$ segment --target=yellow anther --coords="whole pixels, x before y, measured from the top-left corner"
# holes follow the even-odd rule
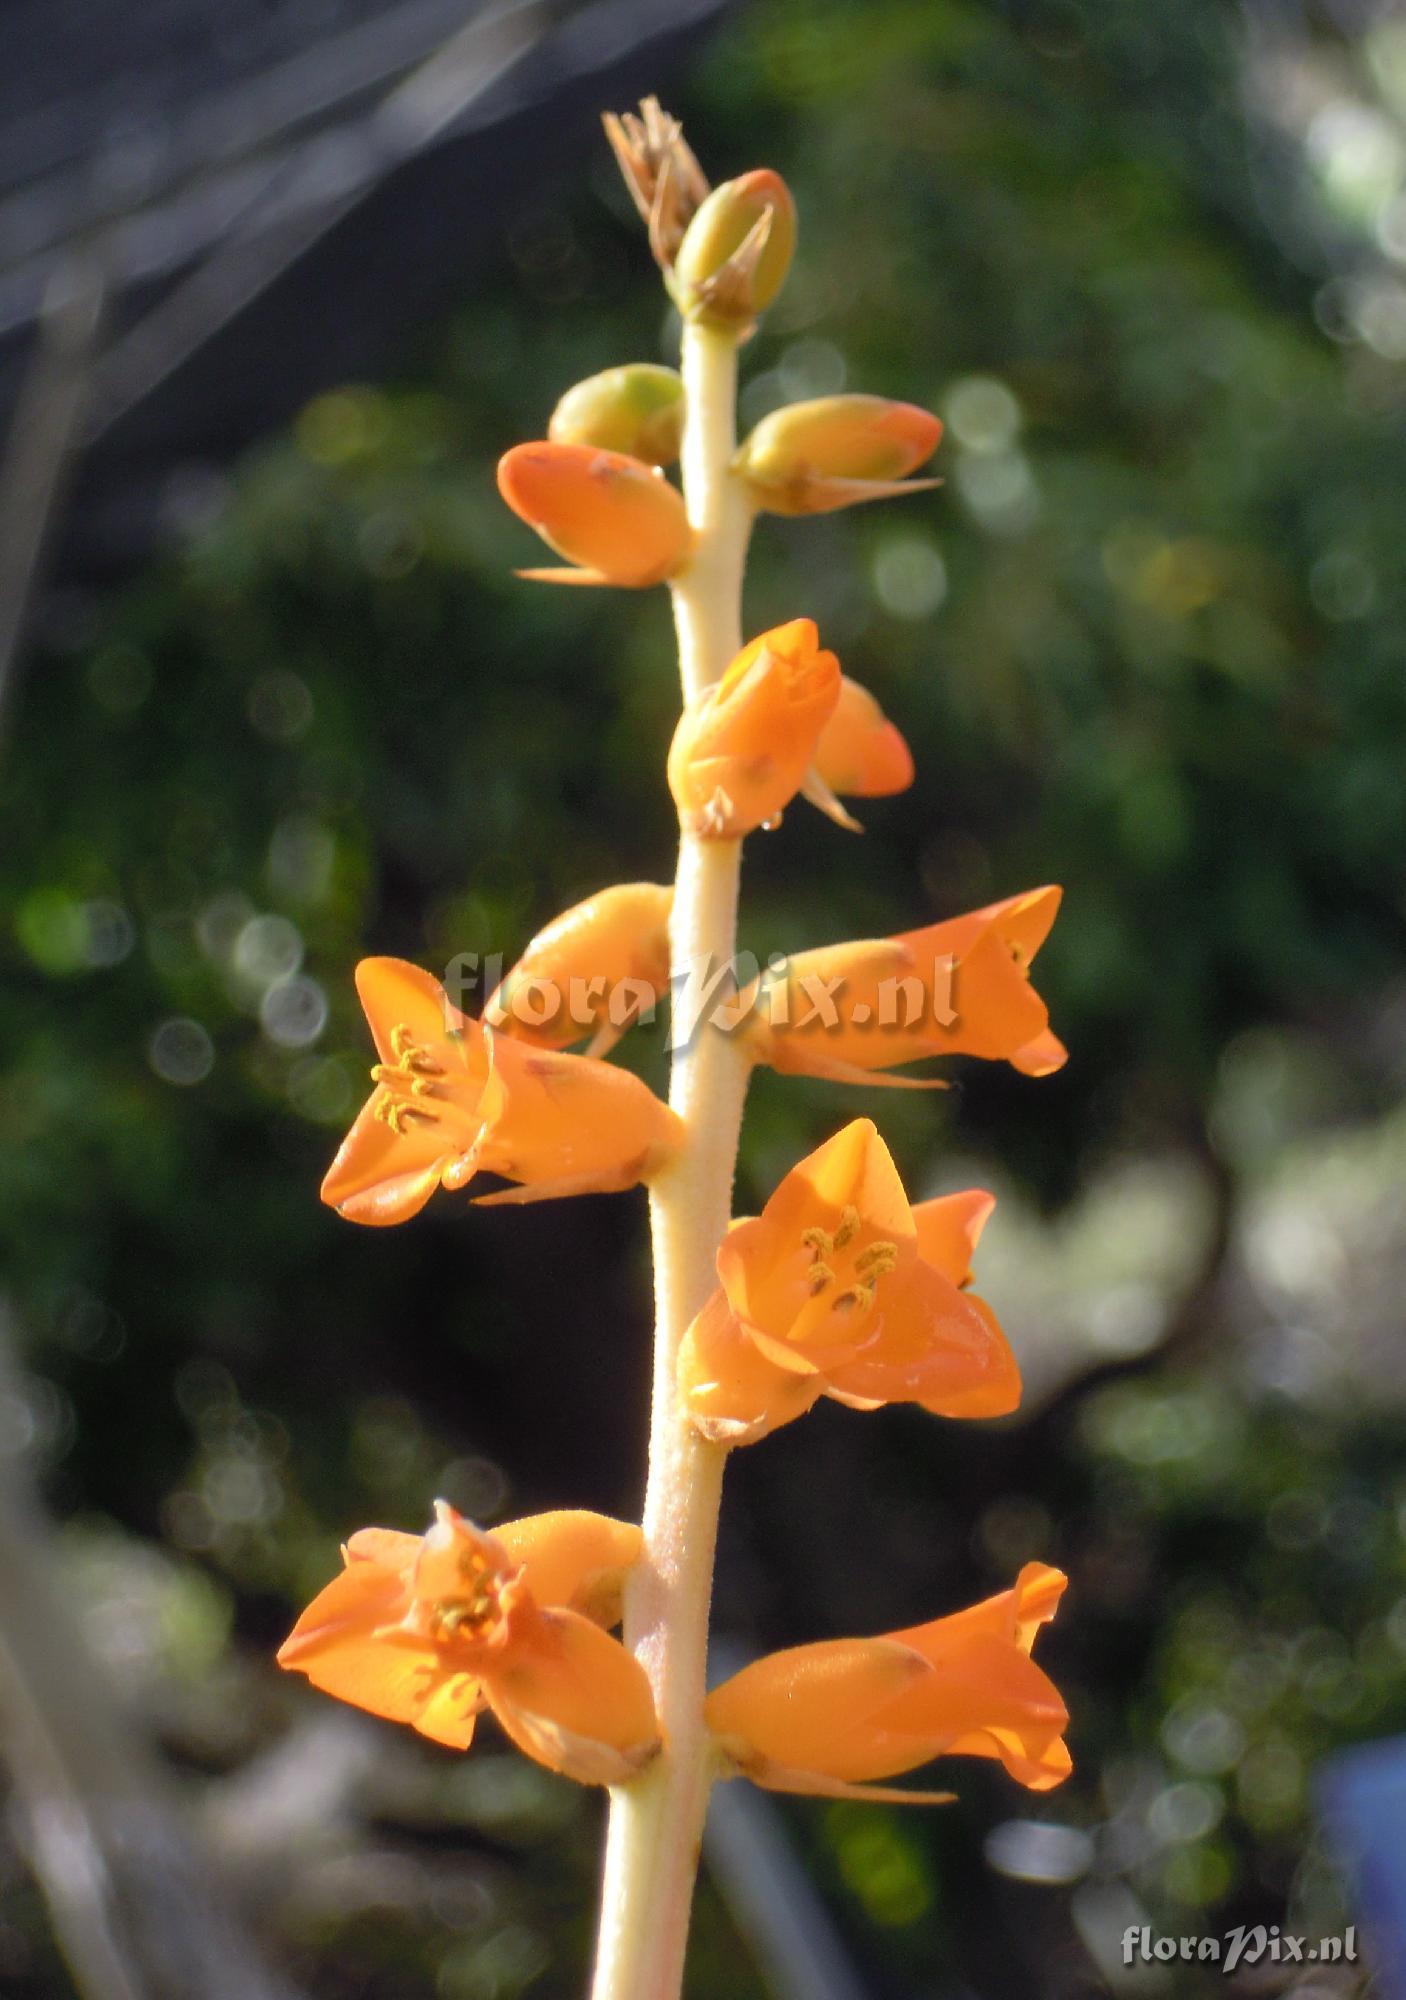
[[[815,1297],[835,1281],[835,1273],[824,1261],[817,1257],[810,1267],[808,1274],[811,1294]]]
[[[838,1295],[832,1303],[832,1310],[851,1310],[857,1307],[869,1308],[873,1304],[874,1292],[872,1284],[861,1283],[849,1287]]]
[[[829,1255],[835,1247],[834,1241],[828,1232],[816,1225],[803,1230],[801,1239],[803,1244],[820,1255]]]
[[[843,1210],[840,1225],[834,1235],[833,1246],[837,1250],[848,1244],[858,1232],[860,1225],[860,1217],[856,1208],[848,1204]]]
[[[439,1114],[431,1111],[418,1104],[412,1104],[387,1096],[377,1106],[374,1114],[377,1119],[386,1124],[396,1136],[404,1136],[406,1120],[418,1118],[430,1124],[439,1122]]]
[[[433,1077],[429,1075],[416,1075],[410,1085],[412,1095],[418,1098],[428,1096],[439,1096],[439,1088]]]
[[[875,1280],[895,1268],[898,1258],[898,1247],[896,1243],[880,1240],[872,1243],[855,1260],[854,1268],[857,1276],[862,1277],[867,1275]]]

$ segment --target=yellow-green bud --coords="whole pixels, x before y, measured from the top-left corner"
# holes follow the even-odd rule
[[[722,184],[710,193],[687,227],[672,274],[672,288],[679,307],[688,318],[735,329],[746,329],[778,294],[790,267],[796,240],[795,205],[784,180],[772,170],[759,169]]]
[[[866,394],[841,394],[783,407],[764,418],[743,443],[734,462],[763,511],[791,515],[812,514],[921,489],[935,482],[907,480],[906,476],[931,456],[943,434],[941,420],[916,406]]]
[[[585,445],[626,454],[651,465],[664,466],[673,463],[679,455],[683,424],[683,384],[678,372],[663,366],[639,363],[612,368],[577,383],[562,396],[551,417],[548,435],[554,442]]]

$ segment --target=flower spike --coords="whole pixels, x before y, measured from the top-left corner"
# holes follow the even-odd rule
[[[930,1056],[968,1055],[1007,1062],[1029,1076],[1046,1075],[1062,1067],[1068,1053],[1048,1027],[1048,1010],[1029,982],[1030,965],[1054,920],[1062,891],[1049,885],[940,923],[889,938],[858,941],[794,954],[781,972],[755,982],[737,1001],[756,1060],[783,1073],[934,1088],[934,1079],[887,1077],[880,1072]]]
[[[942,434],[942,421],[919,407],[872,395],[844,394],[790,405],[772,412],[757,425],[737,453],[733,468],[745,479],[759,509],[773,514],[799,516],[828,512],[854,504],[930,489],[942,482],[933,479],[909,480],[906,476],[934,454]]]
[[[692,1421],[713,1443],[752,1443],[810,1408],[823,1395],[864,1410],[904,1401],[949,1418],[1006,1415],[1018,1405],[1021,1378],[1014,1358],[989,1306],[961,1290],[992,1198],[978,1191],[911,1209],[889,1152],[871,1121],[859,1118],[788,1173],[758,1217],[734,1224],[716,1254],[720,1284],[685,1334],[679,1357],[679,1396]]]
[[[277,1656],[282,1667],[301,1672],[319,1689],[454,1748],[469,1748],[478,1714],[489,1708],[512,1740],[535,1760],[583,1783],[618,1784],[634,1776],[655,1753],[659,1737],[648,1680],[637,1662],[602,1627],[614,1621],[623,1573],[639,1556],[639,1530],[601,1516],[575,1512],[528,1517],[489,1536],[439,1500],[435,1522],[423,1537],[372,1528],[353,1535],[343,1552],[345,1567],[304,1612]]]
[[[870,1782],[905,1774],[946,1754],[998,1759],[1018,1782],[1037,1792],[1057,1786],[1073,1767],[1062,1736],[1068,1713],[1054,1685],[1029,1657],[1036,1631],[1054,1616],[1066,1579],[1058,1570],[1033,1562],[1022,1569],[1014,1587],[960,1613],[871,1639],[847,1639],[802,1646],[765,1657],[727,1681],[706,1698],[707,1721],[733,1771],[768,1789],[893,1802],[942,1803],[953,1795],[904,1792]]]
[[[433,976],[402,960],[380,958],[361,961],[356,983],[380,1059],[372,1072],[375,1086],[323,1180],[322,1199],[348,1219],[370,1225],[393,1225],[416,1214],[439,1186],[459,1190],[481,1170],[524,1184],[486,1201],[542,1199],[569,1193],[618,1191],[650,1178],[672,1155],[682,1136],[680,1121],[637,1077],[597,1060],[534,1047],[460,1015]]]
[[[510,508],[575,567],[565,570],[522,570],[521,577],[548,582],[643,588],[661,583],[683,565],[691,548],[691,534],[682,497],[656,469],[630,456],[589,445],[547,441],[518,445],[506,453],[498,465],[499,491]]]

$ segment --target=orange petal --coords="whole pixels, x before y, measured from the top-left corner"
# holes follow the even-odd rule
[[[814,762],[821,776],[836,793],[864,797],[888,796],[906,789],[913,783],[914,765],[906,741],[894,725],[886,719],[876,699],[858,683],[843,676],[839,701],[819,739]]]
[[[394,1063],[398,1058],[390,1037],[397,1026],[407,1026],[416,1041],[428,1044],[438,1043],[462,1030],[465,1017],[450,1003],[441,984],[428,972],[410,962],[390,957],[374,957],[360,961],[355,972],[356,987],[382,1063]]]
[[[652,468],[623,454],[584,445],[543,441],[517,446],[504,455],[498,467],[499,490],[509,506],[563,557],[615,584],[636,589],[661,582],[681,566],[689,554],[691,536],[682,495]]]
[[[1012,1777],[1033,1790],[1048,1789],[1066,1777],[1072,1765],[1061,1735],[1068,1722],[1067,1711],[1054,1685],[1023,1651],[1009,1642],[978,1636],[946,1658],[929,1678],[897,1698],[882,1719],[895,1737],[910,1736],[916,1753],[911,1762],[874,1775],[895,1775],[898,1769],[911,1769],[939,1754],[972,1755],[1000,1760]]]
[[[389,1226],[405,1221],[420,1211],[439,1187],[444,1174],[457,1155],[437,1126],[414,1121],[395,1134],[377,1114],[379,1091],[363,1106],[332,1162],[320,1187],[321,1199],[348,1220],[371,1226]]]
[[[759,636],[737,654],[720,681],[693,702],[680,719],[669,754],[668,780],[685,829],[709,838],[736,838],[777,817],[803,784],[822,730],[839,697],[840,671],[835,655],[819,648],[815,623],[801,618]]]
[[[912,1214],[917,1233],[919,1256],[955,1284],[962,1286],[971,1281],[971,1262],[982,1231],[996,1204],[995,1196],[984,1190],[974,1189],[935,1198],[913,1206]]]
[[[680,1120],[635,1075],[595,1059],[536,1048],[485,1028],[490,1070],[481,1101],[482,1129],[471,1165],[522,1183],[568,1181],[578,1189],[620,1190],[650,1177],[672,1154],[684,1136]],[[447,1173],[446,1186],[459,1185],[468,1174]]]
[[[890,1749],[889,1734],[880,1719],[896,1699],[931,1675],[920,1654],[885,1638],[836,1640],[771,1654],[742,1670],[708,1695],[704,1711],[710,1729],[742,1771],[774,1765],[852,1782],[893,1773],[879,1769]]]
[[[620,1644],[587,1619],[570,1610],[543,1610],[533,1623],[530,1635],[484,1677],[484,1694],[503,1728],[528,1756],[581,1782],[611,1785],[628,1782],[658,1749],[658,1728],[648,1679],[637,1661]]]
[[[566,1047],[605,1025],[624,1029],[647,1001],[667,990],[669,975],[669,920],[673,889],[652,883],[628,883],[605,888],[555,918],[534,939],[485,1005],[484,1021],[516,1038],[549,1047]]]
[[[828,1370],[827,1394],[866,1408],[894,1402],[916,1402],[933,1414],[959,1418],[991,1417],[1007,1414],[1019,1405],[1021,1383],[1017,1364],[1002,1331],[985,1302],[956,1288],[932,1266],[917,1262],[908,1270],[880,1279],[876,1308],[879,1323],[860,1355]]]
[[[1034,1561],[1022,1568],[1014,1586],[961,1611],[892,1635],[924,1654],[933,1664],[939,1665],[975,1637],[992,1637],[1012,1643],[1028,1654],[1040,1627],[1054,1618],[1068,1579],[1059,1569]]]
[[[931,946],[959,956],[985,929],[992,929],[1008,944],[1019,964],[1028,969],[1053,926],[1062,898],[1062,889],[1055,885],[1049,885],[1023,892],[910,935],[927,937]]]
[[[849,1280],[840,1276],[877,1241],[891,1246],[901,1263],[914,1260],[916,1237],[906,1196],[890,1154],[870,1119],[852,1121],[786,1175],[757,1218],[737,1224],[720,1245],[716,1269],[733,1308],[770,1361],[805,1372],[853,1351],[855,1341],[868,1336],[853,1314],[836,1312],[835,1296]],[[817,1291],[815,1277],[822,1256],[835,1280],[829,1291]],[[843,1238],[841,1251],[822,1253],[822,1240]]]
[[[568,1607],[607,1628],[619,1621],[621,1589],[627,1571],[638,1560],[642,1542],[640,1527],[584,1510],[558,1510],[500,1524],[493,1533],[512,1561],[522,1566],[522,1575],[537,1605]]]
[[[406,1723],[452,1747],[468,1748],[479,1703],[477,1684],[460,1669],[448,1668],[433,1647],[407,1633],[391,1631],[410,1600],[405,1578],[399,1570],[386,1568],[368,1552],[387,1531],[363,1531],[358,1553],[348,1544],[348,1566],[307,1607],[277,1655],[280,1666],[302,1673],[318,1689],[384,1718]],[[405,1537],[418,1550],[421,1538]]]
[[[691,1420],[711,1442],[729,1445],[752,1443],[811,1408],[824,1384],[813,1372],[807,1376],[778,1366],[763,1356],[755,1342],[743,1331],[721,1288],[715,1291],[685,1333],[678,1359],[679,1396]]]

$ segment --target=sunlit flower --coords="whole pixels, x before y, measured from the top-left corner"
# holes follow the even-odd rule
[[[456,1191],[482,1170],[525,1185],[484,1199],[489,1202],[533,1200],[570,1193],[615,1191],[649,1178],[671,1155],[683,1136],[679,1120],[638,1078],[601,1061],[532,1046],[461,1015],[432,975],[399,959],[374,957],[358,964],[355,980],[380,1059],[371,1072],[375,1086],[323,1180],[322,1199],[350,1220],[375,1225],[398,1223],[417,1213],[440,1185]]]
[[[611,885],[559,915],[534,938],[484,1006],[484,1021],[518,1039],[553,1048],[565,1047],[591,1034],[591,1054],[603,1053],[668,987],[670,966],[669,921],[673,888],[648,882]]]
[[[952,1795],[906,1792],[871,1783],[906,1773],[944,1755],[968,1755],[1000,1760],[1010,1775],[1034,1791],[1050,1790],[1068,1775],[1072,1763],[1062,1737],[1068,1713],[1055,1687],[1029,1656],[1037,1630],[1054,1616],[1066,1579],[1060,1571],[1034,1562],[1023,1567],[1014,1587],[955,1615],[869,1639],[845,1639],[799,1647],[765,1657],[727,1681],[706,1698],[707,1721],[732,1769],[773,1790],[914,1802],[941,1802]]]
[[[853,504],[925,490],[940,482],[905,478],[935,452],[944,428],[939,419],[917,406],[867,394],[840,394],[781,407],[762,419],[738,451],[734,468],[746,479],[756,504],[765,512],[792,516],[822,513]]]
[[[624,454],[582,444],[542,441],[515,446],[498,462],[498,487],[507,504],[573,567],[566,569],[527,569],[517,574],[538,581],[642,588],[661,582],[681,567],[691,550],[691,534],[682,497],[657,469]]]
[[[686,709],[676,729],[668,760],[669,783],[685,830],[707,838],[734,838],[775,820],[805,782],[821,732],[839,701],[841,674],[835,655],[820,648],[815,623],[803,617],[759,635],[736,655],[721,678]]]
[[[905,1401],[950,1418],[1008,1414],[1019,1401],[1020,1379],[1014,1358],[989,1306],[961,1290],[992,1198],[977,1191],[911,1208],[889,1152],[871,1120],[855,1120],[786,1175],[758,1217],[735,1223],[717,1252],[718,1287],[685,1334],[679,1357],[680,1400],[697,1426],[717,1443],[750,1443],[807,1410],[822,1395],[864,1410]]]
[[[925,1079],[887,1078],[873,1074],[926,1057],[960,1055],[1007,1061],[1027,1075],[1045,1075],[1063,1066],[1067,1052],[1048,1027],[1048,1010],[1029,981],[1029,967],[1054,922],[1062,891],[1046,886],[952,919],[893,937],[856,941],[794,954],[783,969],[756,982],[738,999],[746,1033],[757,1061],[784,1073],[924,1087]]]
[[[621,1577],[639,1553],[639,1529],[596,1515],[566,1512],[526,1518],[487,1535],[440,1500],[434,1524],[423,1537],[374,1528],[356,1533],[343,1550],[345,1568],[312,1602],[277,1655],[281,1666],[303,1673],[319,1689],[451,1747],[468,1748],[479,1712],[489,1708],[515,1744],[536,1760],[585,1783],[616,1784],[631,1778],[656,1751],[658,1734],[648,1680],[638,1662],[601,1628],[617,1616]]]
[[[914,764],[907,743],[898,729],[885,717],[877,700],[865,687],[847,677],[842,677],[839,701],[821,733],[814,758],[814,769],[832,793],[861,797],[889,796],[907,789],[914,780]]]

